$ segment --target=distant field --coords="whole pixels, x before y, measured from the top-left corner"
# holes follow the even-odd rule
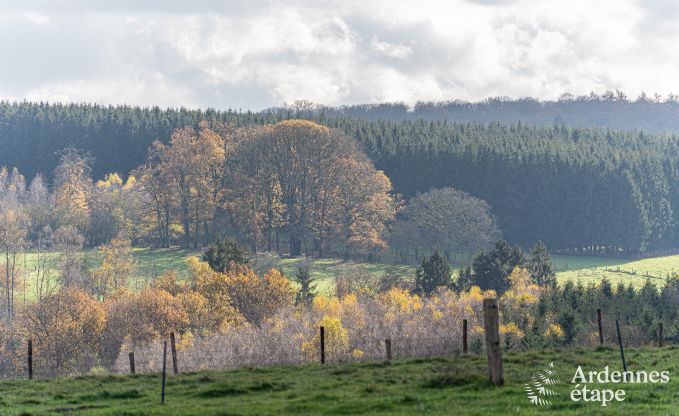
[[[130,289],[136,289],[160,276],[167,270],[177,270],[182,278],[186,276],[187,269],[185,261],[187,257],[194,255],[201,255],[199,251],[176,248],[165,249],[133,248],[133,254],[135,261],[135,273],[128,283]],[[390,271],[407,276],[412,276],[414,272],[414,267],[407,265],[369,264],[358,264],[337,259],[314,259],[309,262],[310,273],[317,279],[316,288],[318,293],[329,293],[334,290],[334,275],[341,267],[351,267],[355,266],[364,268],[366,272],[378,276]],[[34,252],[27,252],[19,256],[18,261],[19,266],[27,271],[28,282],[27,291],[27,298],[31,298],[34,291],[34,284],[38,261],[38,255]],[[278,265],[288,277],[294,278],[301,260],[297,258],[283,258]],[[47,269],[54,282],[59,274],[58,268],[59,253],[47,253]],[[85,262],[85,268],[91,269],[98,266],[101,260],[100,255],[96,249],[83,251]]]
[[[661,287],[668,275],[679,271],[679,255],[637,260],[630,260],[611,258],[567,256],[553,256],[559,284],[569,281],[588,283],[597,282],[606,277],[615,285],[621,282],[639,287],[648,279]],[[185,260],[188,256],[201,254],[197,251],[177,248],[166,249],[134,248],[133,253],[136,262],[135,273],[129,283],[130,289],[136,289],[160,276],[167,270],[173,269],[179,271],[181,277],[186,277],[186,267]],[[331,293],[334,289],[334,278],[337,272],[345,268],[357,267],[374,276],[380,276],[388,272],[410,278],[414,277],[415,267],[411,265],[395,264],[367,264],[347,262],[339,259],[312,259],[308,264],[312,275],[317,279],[316,288],[318,293]],[[36,253],[28,252],[18,258],[19,266],[26,269],[28,274],[27,298],[31,299],[34,288],[35,274],[38,259]],[[294,278],[301,260],[296,258],[282,258],[278,265],[288,277]],[[100,254],[95,249],[84,251],[86,268],[95,268],[100,262]],[[47,265],[50,274],[54,280],[58,275],[58,253],[49,253]]]
[[[128,283],[131,289],[135,289],[145,282],[150,281],[161,275],[167,270],[173,269],[179,271],[183,277],[186,272],[185,258],[197,254],[194,250],[188,250],[176,248],[164,249],[134,248],[133,253],[135,260],[135,273]],[[38,254],[34,252],[28,252],[20,255],[17,261],[19,266],[27,272],[27,298],[31,298],[34,292],[36,271],[38,264]],[[59,273],[58,269],[59,253],[48,253],[46,265],[51,280],[55,282]],[[84,251],[85,269],[97,268],[101,260],[100,255],[96,249]]]
[[[343,415],[366,414],[393,415],[633,415],[676,414],[676,399],[679,394],[677,347],[627,349],[626,354],[629,368],[633,371],[670,371],[670,382],[665,384],[592,384],[588,388],[625,389],[625,400],[602,407],[598,402],[570,401],[570,391],[575,387],[570,382],[579,364],[586,371],[601,371],[608,365],[612,371],[621,369],[618,351],[612,348],[504,353],[505,387],[490,386],[487,380],[487,362],[485,356],[473,354],[425,359],[396,360],[390,364],[375,362],[254,368],[225,372],[198,372],[169,376],[166,392],[166,404],[160,405],[160,374],[140,374],[133,376],[98,375],[71,377],[52,380],[16,380],[0,381],[0,414],[9,416],[28,415],[54,416],[59,415],[171,415],[175,416],[250,415]],[[559,383],[549,386],[559,395],[550,397],[551,404],[539,407],[530,403],[524,386],[536,372],[548,367],[552,363]]]
[[[312,276],[317,279],[316,284],[317,293],[327,294],[334,290],[334,283],[335,273],[343,267],[353,267],[351,266],[363,267],[365,271],[375,276],[381,276],[388,271],[400,275],[414,277],[415,267],[410,265],[405,265],[358,263],[352,263],[337,259],[314,259],[309,264],[309,269]],[[283,259],[281,262],[281,267],[285,274],[293,279],[296,274],[300,259],[292,259]]]
[[[570,281],[588,283],[597,282],[606,277],[616,286],[620,281],[626,285],[631,284],[636,287],[641,287],[648,278],[658,286],[662,286],[667,276],[679,271],[679,255],[660,257],[637,260],[630,260],[611,258],[564,256],[553,256],[559,283]]]

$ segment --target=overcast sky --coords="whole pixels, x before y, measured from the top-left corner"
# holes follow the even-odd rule
[[[62,1],[0,0],[0,99],[120,103],[145,105],[259,109],[303,99],[330,105],[402,101],[477,100],[492,96],[555,98],[565,92],[584,94],[618,88],[633,97],[643,90],[650,94],[679,93],[679,3],[671,0],[636,1],[624,0],[515,1],[511,0],[443,1],[339,1],[231,2],[170,0]]]

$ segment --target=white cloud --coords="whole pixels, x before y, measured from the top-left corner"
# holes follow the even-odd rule
[[[577,95],[618,88],[633,96],[644,90],[650,94],[679,92],[679,61],[670,59],[679,52],[679,32],[672,30],[679,22],[679,7],[670,1],[601,0],[541,1],[518,0],[448,1],[361,1],[231,2],[206,1],[200,7],[181,1],[117,2],[29,0],[0,8],[0,43],[4,64],[0,66],[0,98],[37,99],[172,106],[208,106],[258,109],[303,98],[326,104],[347,104],[364,102],[466,99],[475,100],[496,96],[555,98],[567,91]]]
[[[371,41],[370,45],[373,50],[379,54],[389,57],[393,58],[404,59],[408,57],[412,52],[412,48],[410,46],[399,44],[394,44],[387,42],[381,41],[376,37],[374,36]]]

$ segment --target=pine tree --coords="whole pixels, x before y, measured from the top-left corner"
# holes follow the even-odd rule
[[[430,258],[423,262],[416,272],[416,292],[429,296],[437,287],[450,285],[451,281],[451,271],[447,259],[439,254],[437,250]]]
[[[296,280],[300,287],[296,295],[296,305],[302,304],[305,306],[309,307],[311,304],[315,295],[314,292],[316,288],[315,279],[309,274],[308,268],[304,267],[299,267],[298,272],[296,275]]]
[[[213,270],[223,273],[228,269],[230,263],[233,262],[236,264],[247,264],[249,260],[244,250],[234,241],[230,239],[222,240],[218,238],[215,243],[211,244],[203,255],[202,260],[208,263]]]
[[[554,266],[547,248],[541,241],[538,241],[531,250],[531,255],[528,264],[528,268],[535,282],[541,286],[552,286],[556,284],[556,278],[554,270]]]

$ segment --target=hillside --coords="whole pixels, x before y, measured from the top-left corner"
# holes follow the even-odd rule
[[[409,198],[433,188],[454,187],[487,201],[505,237],[510,241],[528,247],[540,239],[552,249],[572,253],[597,251],[633,256],[679,246],[679,222],[675,219],[679,204],[679,140],[676,135],[569,127],[563,124],[539,127],[530,124],[468,123],[446,121],[407,120],[403,121],[369,120],[340,113],[279,111],[251,113],[129,107],[106,107],[91,105],[10,104],[0,102],[0,166],[17,167],[28,183],[37,173],[44,173],[48,183],[62,149],[73,146],[91,156],[92,179],[97,180],[114,170],[124,176],[144,162],[149,145],[156,139],[167,142],[173,129],[187,125],[195,125],[202,119],[226,122],[236,126],[269,123],[293,117],[308,117],[322,124],[341,129],[360,143],[377,168],[383,170],[392,183],[394,192]]]
[[[570,380],[578,364],[589,370],[600,370],[607,365],[614,371],[621,367],[617,350],[609,348],[595,350],[540,351],[505,354],[505,387],[494,388],[486,382],[486,358],[476,355],[422,359],[398,360],[390,364],[378,362],[262,368],[225,372],[200,372],[169,376],[166,392],[166,405],[160,405],[160,374],[148,374],[130,376],[108,375],[94,375],[48,380],[0,381],[0,407],[3,415],[129,415],[227,415],[370,414],[399,415],[425,414],[430,415],[487,415],[508,413],[522,415],[627,415],[670,414],[679,386],[673,377],[679,369],[676,359],[677,347],[628,349],[627,358],[630,370],[670,371],[671,377],[669,384],[636,384],[614,385],[625,390],[625,401],[612,403],[603,408],[597,403],[575,403],[569,400]],[[553,362],[560,382],[552,387],[559,395],[550,399],[552,404],[548,406],[531,405],[523,388],[535,372]]]

